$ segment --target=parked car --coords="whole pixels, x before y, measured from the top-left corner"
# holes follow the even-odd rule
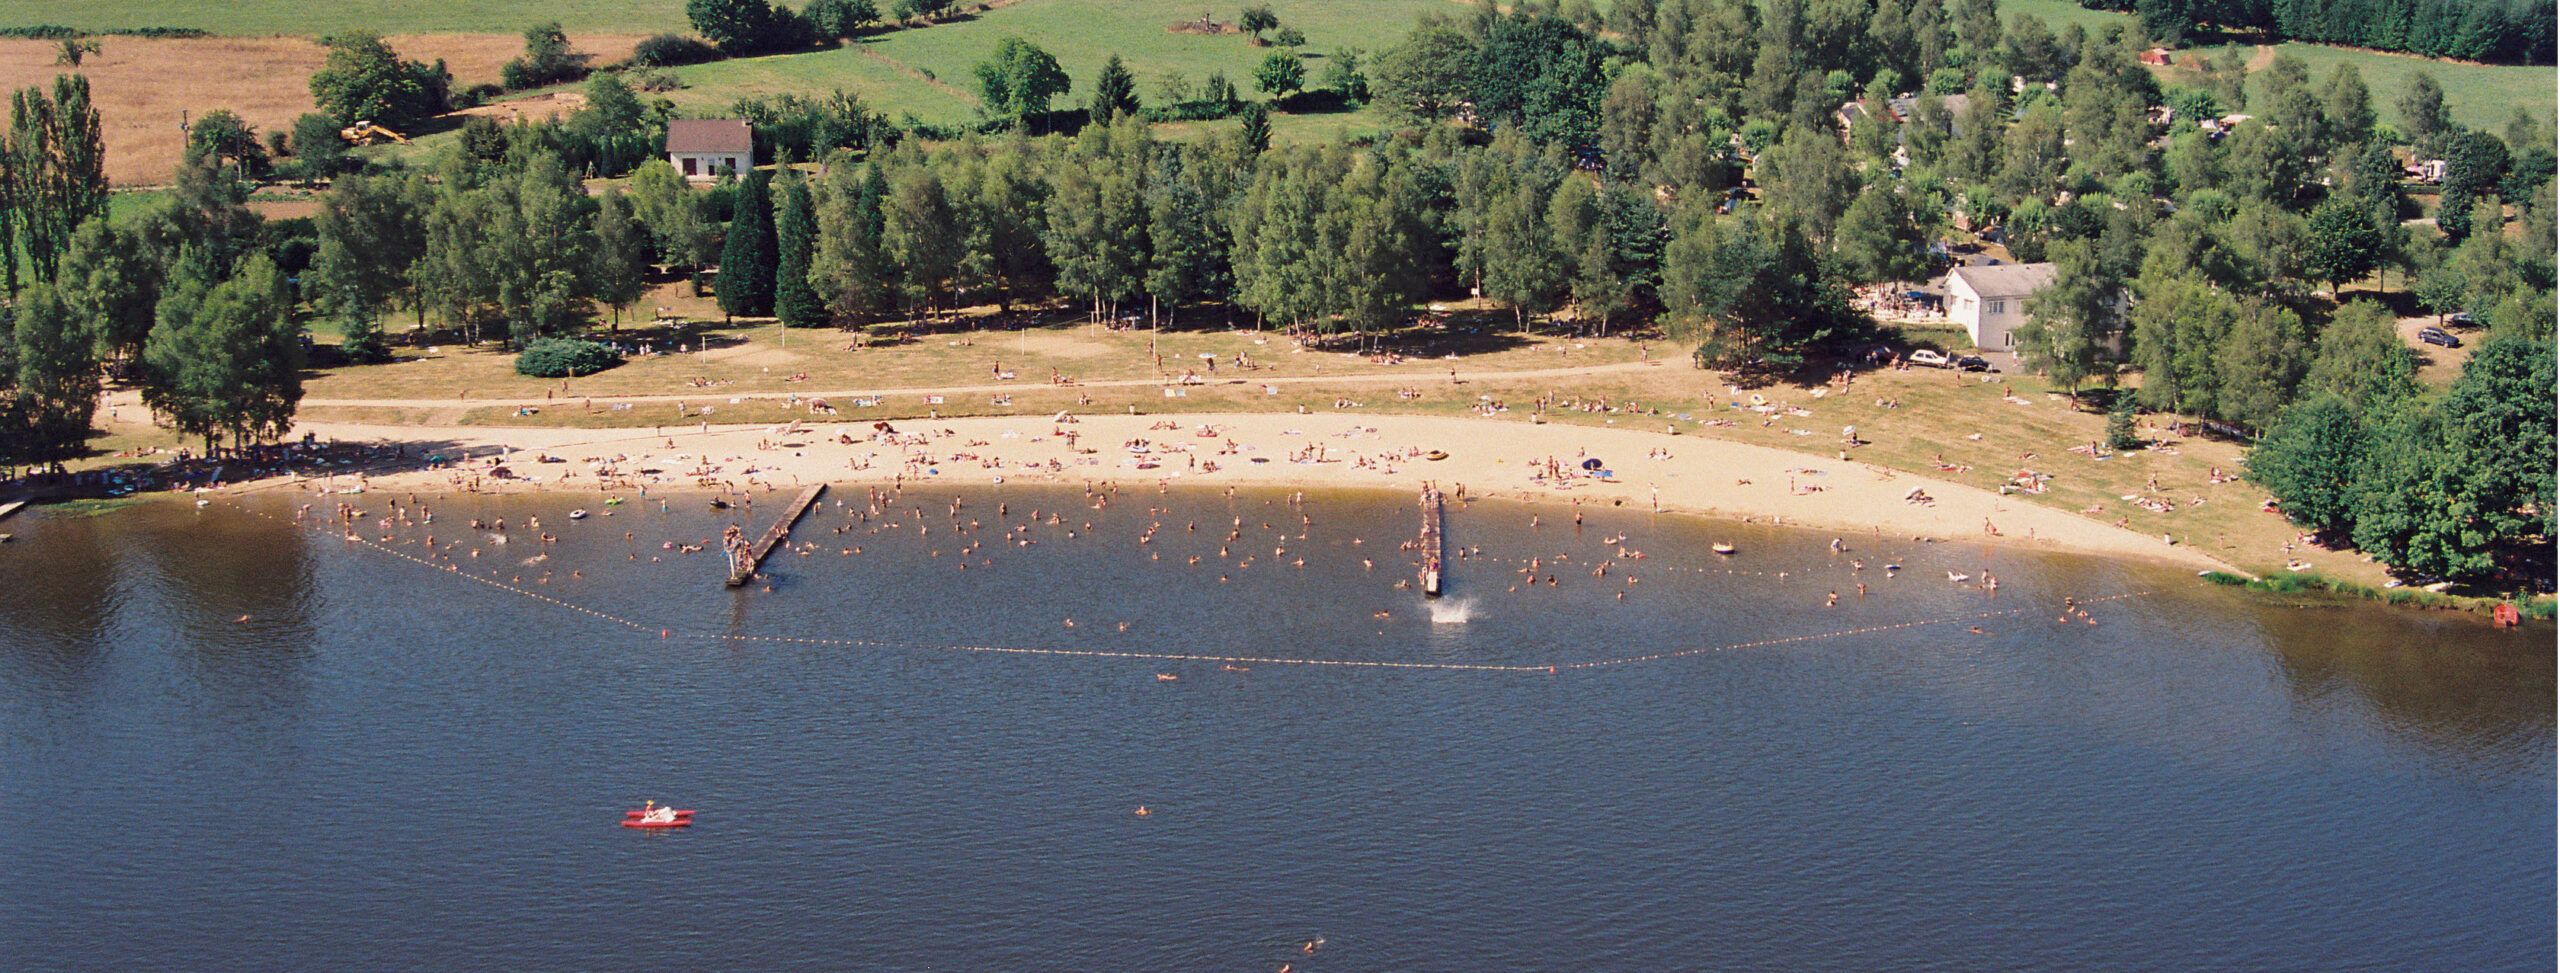
[[[1943,354],[1934,350],[1926,349],[1920,349],[1912,352],[1908,355],[1908,360],[1913,364],[1934,367],[1947,367],[1950,363],[1948,358]]]
[[[1970,372],[1982,372],[1989,371],[1991,367],[1990,362],[1983,357],[1972,355],[1963,355],[1954,359],[1953,365],[1960,370]]]
[[[2469,311],[2456,311],[2446,317],[2447,322],[2457,326],[2468,327],[2474,324],[2474,317]]]
[[[2422,342],[2447,348],[2456,348],[2461,347],[2462,343],[2460,339],[2439,328],[2431,327],[2426,327],[2419,330],[2418,337]]]

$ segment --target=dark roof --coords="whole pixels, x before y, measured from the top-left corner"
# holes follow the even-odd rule
[[[753,151],[752,129],[746,121],[735,119],[679,119],[669,121],[666,144],[669,153],[724,153],[747,154]]]

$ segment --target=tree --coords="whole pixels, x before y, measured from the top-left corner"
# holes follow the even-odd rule
[[[586,300],[592,297],[593,254],[596,246],[594,204],[556,155],[540,151],[529,158],[520,173],[489,188],[499,196],[493,209],[495,222],[489,231],[494,244],[485,266],[492,277],[496,307],[509,326],[511,342],[519,348],[536,338],[559,336],[581,326]]]
[[[795,176],[786,183],[775,220],[775,236],[778,253],[775,267],[774,308],[784,325],[790,327],[813,327],[827,322],[826,306],[812,286],[810,269],[817,233],[813,200],[805,181]]]
[[[2267,488],[2277,499],[2281,510],[2292,523],[2323,533],[2339,531],[2352,526],[2355,508],[2355,485],[2366,459],[2367,435],[2355,409],[2337,395],[2320,393],[2284,409],[2266,436],[2248,454],[2245,461],[2249,479]]]
[[[2342,196],[2328,200],[2315,209],[2309,221],[2303,258],[2304,270],[2314,279],[2328,284],[2333,294],[2345,283],[2360,280],[2373,271],[2386,250],[2383,228],[2377,224],[2371,211]]]
[[[323,39],[329,51],[321,68],[310,77],[309,88],[318,107],[343,126],[369,121],[396,129],[406,129],[444,109],[450,78],[440,64],[432,67],[412,61],[402,61],[378,34],[356,31]]]
[[[630,196],[638,220],[646,227],[659,260],[680,267],[700,267],[713,261],[720,232],[719,224],[705,213],[709,196],[692,191],[667,160],[660,158],[642,164],[632,172]]]
[[[242,261],[236,274],[214,283],[203,261],[186,261],[173,271],[171,285],[158,308],[158,320],[144,351],[143,399],[154,413],[183,435],[201,437],[209,451],[225,437],[240,445],[276,438],[288,431],[301,394],[302,344],[282,275],[265,255],[253,255]]]
[[[1460,29],[1435,15],[1428,15],[1400,43],[1381,52],[1374,65],[1374,83],[1378,94],[1391,111],[1405,118],[1428,121],[1442,117],[1467,100],[1476,50],[1474,42]]]
[[[878,163],[855,168],[849,165],[830,167],[818,204],[818,237],[811,272],[813,283],[834,316],[856,318],[886,312],[892,305],[894,274],[882,249],[883,205],[889,190]]]
[[[1268,151],[1271,145],[1271,132],[1268,108],[1260,102],[1246,106],[1240,117],[1239,139],[1252,155],[1259,155]]]
[[[20,287],[20,259],[38,282],[51,280],[76,228],[89,219],[106,214],[107,196],[102,132],[85,75],[56,76],[50,97],[42,88],[30,87],[12,94],[9,133],[0,143],[0,274],[12,294]]]
[[[777,9],[764,0],[687,0],[686,8],[689,21],[696,31],[726,54],[734,57],[769,52],[806,44],[811,37],[808,23],[786,9]]]
[[[348,153],[346,144],[338,135],[339,127],[328,115],[312,112],[297,117],[291,129],[290,145],[293,155],[292,174],[307,182],[318,182],[334,176],[345,166]]]
[[[2116,327],[2121,284],[2107,274],[2090,243],[2079,240],[2063,240],[2051,245],[2049,256],[2055,267],[2053,282],[2025,299],[2026,322],[2015,332],[2021,363],[2062,383],[2076,396],[2081,383],[2101,373],[2105,339]]]
[[[625,309],[640,299],[645,292],[651,267],[651,247],[646,228],[640,224],[628,199],[621,191],[609,189],[599,198],[595,226],[596,247],[589,277],[592,292],[596,298],[614,309],[616,324]]]
[[[1370,88],[1368,79],[1361,69],[1363,54],[1359,49],[1347,47],[1335,50],[1326,60],[1326,70],[1319,84],[1322,89],[1331,92],[1345,102],[1355,104],[1365,103],[1370,97]]]
[[[2422,154],[2433,154],[2438,151],[2439,140],[2453,128],[2445,102],[2443,90],[2429,71],[2418,70],[2395,102],[2401,121],[2399,126],[2402,135],[2416,145]]]
[[[95,217],[80,226],[62,262],[53,295],[80,318],[80,329],[94,340],[97,356],[128,360],[138,357],[152,326],[161,284],[162,267],[158,255],[147,250],[135,233],[121,232],[111,220]]]
[[[2534,537],[2550,538],[2555,500],[2551,457],[2554,451],[2553,349],[2547,338],[2492,338],[2476,351],[2444,399],[2433,408],[2402,408],[2380,433],[2358,480],[2354,541],[2358,546],[2402,571],[2459,581],[2485,580],[2498,571],[2498,554]]]
[[[1054,57],[1038,46],[1014,37],[1008,37],[1000,42],[994,56],[975,68],[986,111],[997,117],[1013,119],[1019,125],[1046,113],[1051,99],[1066,92],[1070,86],[1070,80]]]
[[[2216,416],[2215,397],[2220,385],[2220,354],[2240,311],[2237,300],[2190,267],[2171,265],[2156,273],[2147,271],[2134,285],[2139,298],[2130,311],[2133,362],[2144,372],[2137,398],[2151,408]]]
[[[1256,88],[1265,93],[1278,97],[1285,97],[1303,87],[1305,75],[1303,64],[1294,53],[1276,52],[1265,57],[1255,71]]]
[[[730,316],[762,316],[773,314],[775,295],[774,269],[777,247],[769,187],[771,176],[767,170],[752,170],[739,185],[720,261],[716,295],[721,311]]]
[[[2437,224],[2449,238],[2459,241],[2473,230],[2473,207],[2483,196],[2492,193],[2505,174],[2511,160],[2504,143],[2486,132],[2461,131],[2445,136],[2445,173],[2440,194]]]
[[[800,13],[818,37],[830,40],[849,38],[880,19],[879,11],[873,0],[809,0]]]
[[[537,25],[524,33],[525,53],[501,67],[501,79],[504,87],[518,90],[539,87],[574,79],[584,72],[586,57],[573,51],[560,23],[554,21]]]
[[[1115,52],[1110,56],[1096,76],[1094,90],[1088,109],[1089,124],[1109,125],[1117,116],[1138,114],[1141,106],[1136,90],[1134,76]]]
[[[2308,337],[2300,316],[2292,310],[2253,299],[2243,304],[2242,312],[2234,323],[2222,351],[2217,410],[2223,417],[2261,431],[2272,424],[2286,403],[2290,402],[2309,361]]]
[[[1147,234],[1152,245],[1145,280],[1146,292],[1161,303],[1176,307],[1184,303],[1223,296],[1227,288],[1227,236],[1216,204],[1180,152],[1164,152],[1147,186]]]
[[[1279,27],[1279,20],[1268,5],[1256,4],[1243,8],[1239,21],[1240,28],[1249,34],[1256,45],[1263,43],[1262,34]]]
[[[183,158],[189,162],[207,159],[236,170],[240,178],[254,181],[265,176],[268,166],[268,153],[259,140],[255,129],[226,108],[205,112],[190,125]]]
[[[415,268],[427,249],[426,216],[421,205],[425,183],[405,183],[395,175],[350,175],[341,179],[324,198],[316,220],[319,243],[307,284],[315,302],[347,321],[371,321],[390,308],[401,293],[412,285]]]
[[[22,294],[14,313],[0,319],[0,454],[9,462],[57,462],[77,456],[87,442],[100,394],[99,370],[90,335],[82,326],[79,316],[52,287],[39,285]]]
[[[963,254],[963,237],[955,224],[954,215],[944,184],[931,168],[919,165],[902,169],[892,181],[883,208],[882,249],[889,265],[903,269],[900,292],[911,308],[920,306],[930,314],[955,277]]]
[[[2304,395],[2333,394],[2360,414],[2377,414],[2417,396],[2416,358],[2398,336],[2391,313],[2379,303],[2357,299],[2342,305],[2318,337],[2317,350],[2301,388]]]

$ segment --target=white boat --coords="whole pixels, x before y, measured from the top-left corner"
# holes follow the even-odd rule
[[[1711,545],[1711,551],[1716,554],[1721,555],[1730,556],[1735,554],[1737,550],[1735,546],[1729,543],[1721,542],[1716,542]]]

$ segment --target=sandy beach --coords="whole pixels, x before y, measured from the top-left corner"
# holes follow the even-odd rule
[[[644,492],[768,491],[815,483],[874,484],[1115,483],[1414,490],[1427,481],[1470,498],[1498,497],[1548,505],[1634,508],[1827,530],[1981,542],[2138,559],[2195,568],[2225,567],[2205,552],[1978,488],[1897,472],[1846,460],[1662,431],[1539,424],[1510,416],[1468,418],[1319,414],[1240,414],[1017,416],[807,423],[778,426],[687,425],[660,430],[513,429],[306,423],[297,431],[340,442],[398,444],[441,459],[429,468],[358,477],[272,479],[231,486],[231,490],[400,490],[422,492],[572,492],[629,496]]]

